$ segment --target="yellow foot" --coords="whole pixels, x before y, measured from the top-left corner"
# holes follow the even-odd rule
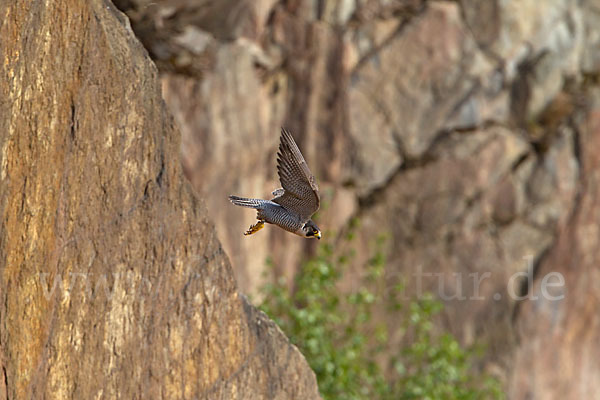
[[[250,227],[244,234],[245,236],[253,234],[257,232],[264,227],[264,221],[260,221],[260,220],[255,224],[250,226]]]

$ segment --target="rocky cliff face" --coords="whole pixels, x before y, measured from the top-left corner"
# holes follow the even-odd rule
[[[27,1],[5,2],[0,7],[0,256],[0,399],[52,398],[61,399],[122,398],[280,399],[319,398],[314,375],[297,349],[290,344],[278,328],[239,295],[230,264],[218,240],[204,204],[194,195],[180,168],[179,135],[162,101],[156,68],[132,32],[127,19],[111,2],[102,0],[65,0],[48,2]]]
[[[537,276],[530,290],[531,301],[521,304],[516,317],[517,334],[520,342],[515,358],[515,367],[512,371],[511,398],[518,399],[543,398],[562,398],[575,399],[600,397],[600,389],[597,379],[600,375],[600,360],[597,356],[600,339],[600,322],[598,312],[600,301],[600,289],[599,285],[600,271],[598,267],[600,234],[598,227],[600,220],[600,160],[597,153],[600,148],[600,90],[595,88],[588,93],[591,112],[578,124],[582,146],[581,194],[568,223],[560,229],[555,245],[549,250],[548,255],[540,264]],[[564,285],[558,285],[557,273],[564,278]],[[563,301],[553,301],[557,298],[563,298]],[[552,281],[556,285],[547,285]]]
[[[578,327],[589,314],[588,327],[598,323],[597,309],[599,290],[591,284],[596,251],[576,247],[577,239],[596,247],[595,165],[592,154],[598,154],[597,96],[600,67],[600,11],[594,1],[433,1],[417,0],[379,1],[162,1],[133,0],[117,2],[129,15],[137,32],[162,71],[163,93],[182,131],[182,153],[187,176],[205,196],[225,248],[232,257],[244,290],[255,289],[267,254],[279,265],[290,266],[315,245],[270,229],[247,239],[241,235],[255,215],[227,205],[226,194],[265,196],[277,185],[274,160],[279,126],[284,125],[292,129],[322,187],[324,204],[319,224],[336,233],[357,216],[361,223],[358,258],[367,258],[370,239],[382,232],[388,235],[389,281],[404,280],[412,293],[431,289],[446,302],[446,325],[466,343],[483,342],[489,349],[486,367],[502,376],[513,398],[588,397],[600,389],[595,382],[574,389],[566,378],[579,371],[579,381],[598,382],[598,366],[589,358],[577,356],[585,346],[587,354],[598,354],[598,341]],[[549,272],[563,273],[569,299],[543,303],[521,300],[535,292]],[[536,356],[548,345],[560,346],[562,354],[551,361]],[[564,378],[557,375],[561,364],[571,368]],[[551,327],[552,338],[543,338]]]

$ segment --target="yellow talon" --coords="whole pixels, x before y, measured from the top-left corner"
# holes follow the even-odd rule
[[[264,227],[264,221],[260,221],[260,220],[255,224],[250,226],[250,227],[244,234],[245,236],[253,234],[257,232]]]

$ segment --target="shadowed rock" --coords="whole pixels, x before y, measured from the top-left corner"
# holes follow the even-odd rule
[[[254,217],[227,208],[225,194],[236,191],[265,197],[277,185],[273,155],[280,125],[289,126],[319,181],[323,200],[318,223],[334,232],[343,231],[356,216],[362,223],[354,245],[357,268],[368,258],[372,237],[384,232],[389,238],[386,250],[388,282],[406,279],[408,293],[417,294],[414,272],[424,272],[421,291],[430,290],[445,302],[444,324],[466,344],[482,343],[487,349],[482,367],[499,375],[512,396],[592,398],[598,384],[585,385],[587,393],[567,388],[576,370],[584,377],[598,377],[596,366],[589,358],[577,358],[579,329],[564,337],[556,327],[552,341],[542,339],[546,333],[526,321],[543,321],[546,306],[526,305],[520,313],[518,297],[528,291],[523,272],[537,276],[560,246],[564,253],[574,240],[560,239],[566,226],[585,223],[571,218],[584,203],[579,201],[583,182],[595,182],[581,175],[581,152],[597,150],[593,133],[583,135],[579,119],[597,108],[590,93],[598,87],[600,15],[594,1],[490,1],[348,0],[242,1],[228,17],[238,24],[215,26],[189,16],[217,11],[210,1],[180,1],[175,8],[166,2],[150,7],[147,0],[124,1],[136,30],[150,49],[169,49],[158,57],[166,100],[182,130],[185,171],[197,189],[205,193],[225,246],[234,260],[243,290],[255,291],[268,254],[287,276],[294,274],[288,267],[313,250],[310,245],[266,229],[251,242],[240,234]],[[527,362],[516,353],[537,354],[534,347],[559,345],[566,347],[559,359],[574,367],[561,379],[549,357],[535,361],[535,382],[527,372]],[[571,300],[551,305],[571,316],[559,323],[580,326],[588,309]],[[585,284],[593,275],[592,269],[571,265],[567,286]],[[598,345],[585,335],[586,354],[598,354]],[[529,327],[526,334],[519,336],[515,323],[516,314],[520,325]],[[590,285],[588,292],[593,306],[599,289]],[[591,202],[585,215],[596,215]],[[347,272],[345,279],[350,282],[356,277]],[[599,244],[593,234],[588,243]]]

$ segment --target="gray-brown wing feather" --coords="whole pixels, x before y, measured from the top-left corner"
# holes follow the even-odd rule
[[[288,131],[282,128],[282,131],[278,155],[278,163],[277,167],[279,176],[284,192],[272,200],[290,211],[299,215],[303,220],[307,220],[319,209],[320,201],[316,180],[310,171],[306,162],[292,136]]]

